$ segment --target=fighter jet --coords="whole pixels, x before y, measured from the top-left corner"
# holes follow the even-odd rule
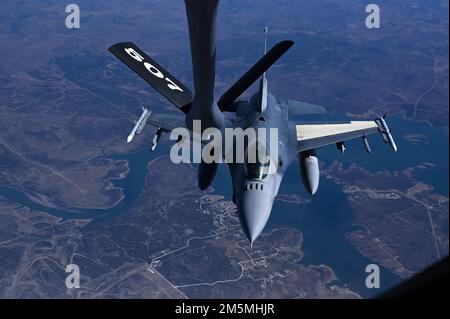
[[[268,89],[266,71],[294,45],[293,41],[288,40],[280,42],[267,51],[267,28],[264,29],[265,37],[263,56],[215,102],[214,93],[216,40],[216,19],[219,0],[185,0],[189,32],[195,94],[133,43],[129,42],[115,44],[108,49],[111,52],[176,106],[182,113],[178,115],[152,114],[146,107],[126,141],[130,143],[135,134],[139,134],[147,122],[157,128],[151,147],[154,151],[162,132],[170,133],[174,129],[181,126],[193,130],[193,120],[200,120],[203,128],[215,128],[222,131],[226,128],[278,128],[278,158],[259,159],[254,162],[245,159],[242,163],[235,162],[227,163],[231,174],[233,191],[232,200],[237,206],[237,213],[244,231],[251,245],[262,232],[268,220],[283,177],[290,164],[298,158],[302,180],[307,191],[314,196],[319,186],[319,165],[316,149],[334,143],[341,152],[345,151],[345,140],[361,138],[368,154],[371,150],[367,138],[372,133],[379,132],[385,142],[397,152],[397,147],[383,115],[373,120],[344,122],[299,124],[292,120],[292,116],[324,112],[322,107],[292,101],[280,102]],[[208,188],[216,174],[218,162],[207,163],[203,161],[198,166],[198,185],[201,190]],[[259,90],[248,100],[239,98],[255,81],[259,81]],[[249,141],[244,147],[249,147]]]

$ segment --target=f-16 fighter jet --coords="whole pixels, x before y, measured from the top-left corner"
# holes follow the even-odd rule
[[[344,141],[355,138],[361,138],[368,153],[371,151],[367,138],[372,133],[379,132],[385,142],[397,152],[397,147],[391,134],[384,115],[369,121],[352,121],[340,123],[300,124],[289,119],[292,114],[298,115],[324,112],[321,107],[290,101],[281,104],[269,90],[265,72],[284,54],[293,46],[294,42],[288,40],[280,42],[267,51],[265,43],[264,55],[215,102],[214,94],[216,39],[216,17],[219,0],[185,0],[189,32],[193,69],[193,75],[195,94],[133,43],[129,42],[115,44],[108,49],[113,54],[163,95],[179,109],[181,117],[152,113],[146,107],[126,141],[131,142],[135,134],[140,134],[146,122],[158,128],[152,142],[153,151],[163,131],[169,133],[177,127],[183,127],[190,131],[194,131],[195,121],[200,121],[203,133],[206,128],[214,128],[223,133],[227,129],[277,129],[276,156],[260,156],[250,162],[247,152],[253,143],[247,140],[244,145],[245,153],[243,161],[227,161],[232,179],[233,195],[232,200],[237,206],[237,212],[244,232],[252,245],[263,230],[269,217],[284,174],[291,163],[298,157],[302,179],[306,189],[311,194],[315,194],[319,185],[319,166],[316,149],[334,143],[341,152],[345,151]],[[220,160],[209,162],[202,160],[198,168],[198,185],[201,190],[205,190],[213,180],[220,162]],[[238,99],[255,81],[259,81],[259,90],[248,100]],[[269,139],[257,139],[256,144],[261,144],[266,150],[270,150]],[[234,118],[229,118],[223,115],[233,114]],[[182,136],[176,141],[181,144]],[[267,44],[267,28],[265,28],[266,40]]]

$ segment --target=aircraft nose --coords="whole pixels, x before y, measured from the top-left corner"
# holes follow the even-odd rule
[[[264,228],[270,215],[273,203],[272,195],[269,189],[269,185],[263,183],[258,181],[249,181],[244,184],[244,189],[238,201],[238,205],[239,217],[244,231],[251,243],[260,235]]]

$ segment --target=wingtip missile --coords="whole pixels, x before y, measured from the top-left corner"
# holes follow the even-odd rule
[[[394,152],[397,152],[398,148],[396,144],[394,142],[392,145],[391,143],[392,149],[393,147]]]
[[[128,136],[127,139],[127,143],[130,143],[133,139],[136,134],[137,126],[138,128],[138,123],[135,123],[135,124],[132,130]]]
[[[151,110],[148,108],[142,107],[143,112],[138,120],[139,121],[135,121],[135,124],[132,130],[128,136],[127,139],[127,143],[129,143],[133,140],[134,136],[140,134],[144,127],[151,113]]]
[[[384,141],[390,145],[394,151],[395,152],[397,152],[398,148],[391,133],[391,131],[388,126],[385,120],[387,114],[382,115],[384,116],[379,116],[376,120],[376,122],[378,126]]]

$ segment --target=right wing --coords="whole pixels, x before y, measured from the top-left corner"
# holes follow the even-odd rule
[[[108,50],[135,72],[182,111],[186,114],[188,112],[193,99],[191,91],[156,62],[140,49],[133,42],[125,42],[123,43],[118,43],[110,47]]]
[[[365,136],[379,131],[379,127],[376,121],[352,121],[345,123],[341,123],[333,124],[335,123],[319,124],[307,124],[295,125],[296,129],[297,151],[299,152],[309,150],[355,138]]]

